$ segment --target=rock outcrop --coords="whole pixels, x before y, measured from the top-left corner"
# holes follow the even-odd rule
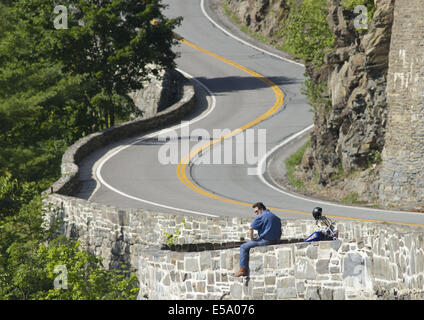
[[[319,13],[327,12],[327,23],[335,41],[334,46],[324,57],[323,64],[306,62],[306,73],[309,78],[306,88],[315,112],[314,126],[309,145],[304,154],[301,165],[295,173],[297,180],[302,180],[305,188],[297,191],[323,198],[359,204],[363,203],[402,210],[424,211],[424,178],[423,100],[424,74],[423,63],[424,31],[422,15],[424,4],[423,0],[373,0],[372,17],[368,19],[366,28],[358,29],[363,25],[362,12],[356,13],[354,9],[344,7],[349,2],[338,0],[322,0],[314,2],[310,0],[222,0],[242,24],[249,27],[250,31],[266,37],[277,47],[283,46],[291,50],[290,37],[296,38],[302,30],[288,29],[291,33],[286,44],[283,29],[300,14],[302,20],[315,3],[321,6]],[[314,40],[313,35],[307,33],[307,23],[301,36],[307,36]],[[318,48],[314,54],[321,54],[328,48]],[[303,54],[296,43],[294,52]],[[343,201],[350,197],[355,201]],[[279,180],[287,180],[282,177],[275,177]],[[372,3],[367,1],[369,8]]]
[[[325,56],[323,67],[318,70],[307,69],[311,78],[316,84],[326,82],[328,91],[323,94],[331,100],[331,108],[325,105],[319,106],[315,119],[315,127],[311,137],[311,145],[305,153],[302,163],[310,178],[314,175],[319,177],[318,182],[324,186],[342,171],[345,176],[359,170],[368,170],[367,176],[376,176],[381,160],[381,152],[384,146],[384,139],[387,115],[386,88],[392,24],[393,18],[394,0],[384,0],[376,1],[376,10],[372,20],[368,24],[368,30],[356,30],[354,25],[355,15],[352,10],[347,10],[341,6],[338,0],[328,0],[328,23],[336,39],[335,48]],[[378,184],[366,182],[360,195],[365,195],[369,199],[376,199],[378,195]],[[360,180],[365,175],[359,175]]]
[[[287,0],[247,0],[243,1],[235,0],[226,0],[225,3],[241,24],[247,26],[251,32],[262,34],[272,41],[271,42],[277,45],[282,43],[282,40],[279,31],[281,29],[280,24],[287,16],[289,14]]]
[[[175,70],[160,70],[158,75],[156,76],[152,74],[149,75],[149,81],[143,82],[143,88],[134,92],[130,93],[130,95],[138,109],[142,111],[144,117],[149,117],[154,116],[158,113],[177,102],[181,98],[181,94],[183,89],[183,85]]]
[[[394,0],[384,0],[374,1],[375,7],[373,18],[367,22],[368,28],[361,30],[356,29],[355,24],[359,14],[343,6],[340,0],[327,0],[327,19],[328,25],[335,39],[335,46],[324,58],[323,64],[319,67],[306,63],[306,72],[316,90],[321,96],[320,102],[314,104],[315,115],[310,144],[305,153],[302,162],[302,172],[297,172],[298,178],[317,183],[318,188],[303,191],[311,194],[321,189],[319,196],[327,197],[324,193],[331,193],[334,199],[335,191],[339,191],[335,198],[342,198],[351,191],[353,185],[359,201],[377,202],[379,195],[379,171],[381,167],[381,155],[385,142],[385,134],[387,115],[386,89],[389,57],[394,10]],[[248,0],[244,1],[226,0],[227,5],[238,19],[253,32],[257,32],[269,38],[276,46],[285,42],[277,28],[286,25],[284,21],[290,14],[290,1],[278,0]]]

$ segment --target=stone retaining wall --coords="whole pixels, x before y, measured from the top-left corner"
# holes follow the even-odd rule
[[[235,278],[231,276],[239,267],[239,245],[248,238],[249,219],[223,217],[215,218],[174,214],[166,214],[137,209],[122,209],[101,205],[70,197],[54,194],[44,200],[60,210],[55,212],[65,220],[62,233],[80,240],[84,248],[103,258],[105,267],[118,268],[122,262],[129,268],[138,272],[140,283],[140,299],[360,299],[424,299],[424,229],[419,227],[364,222],[338,221],[336,226],[340,232],[340,239],[336,241],[314,243],[308,244],[300,241],[317,229],[313,220],[282,220],[282,239],[287,243],[252,249],[250,263],[251,273],[249,278]],[[178,234],[176,242],[182,251],[163,250],[169,234]],[[51,216],[55,210],[49,210]]]
[[[310,243],[282,244],[251,249],[250,262],[250,277],[236,278],[232,276],[239,268],[239,249],[217,250],[187,253],[163,251],[148,247],[141,251],[138,260],[139,279],[141,287],[139,299],[330,299],[424,299],[424,257],[423,244],[424,234],[422,230],[413,231],[403,227],[365,223],[343,222],[338,224],[341,236],[339,240]],[[299,231],[313,228],[313,221],[288,221],[283,228],[283,237],[299,236]]]
[[[408,210],[424,210],[424,82],[424,0],[395,0],[395,12],[389,60],[389,67],[387,89],[388,112],[387,129],[385,139],[385,144],[382,155],[382,168],[380,172],[380,200],[384,205],[398,207]]]
[[[221,218],[212,218],[208,217],[158,213],[140,209],[122,209],[90,202],[82,199],[56,194],[51,194],[44,201],[44,208],[52,207],[46,213],[46,221],[51,220],[55,215],[65,221],[61,233],[80,240],[85,248],[104,259],[104,265],[110,268],[119,267],[119,263],[123,262],[133,270],[137,268],[137,258],[140,251],[147,245],[154,245],[159,246],[167,242],[166,233],[173,234],[180,229],[177,244],[212,243],[225,243],[236,242],[248,238],[248,227],[251,221],[246,219],[225,217]]]

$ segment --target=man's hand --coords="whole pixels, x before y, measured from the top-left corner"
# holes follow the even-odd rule
[[[256,237],[253,236],[253,230],[255,230],[251,227],[249,227],[250,239],[252,240],[256,240]]]

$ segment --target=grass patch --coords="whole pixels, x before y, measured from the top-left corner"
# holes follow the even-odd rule
[[[366,202],[359,200],[359,196],[357,192],[352,192],[348,194],[348,195],[341,199],[341,202],[345,204],[351,205],[355,204],[359,205],[367,203]]]
[[[301,89],[301,93],[305,95],[308,99],[311,107],[311,111],[317,114],[321,109],[327,113],[331,113],[332,106],[331,99],[322,97],[328,90],[327,84],[324,82],[318,84],[314,83],[312,79],[308,78],[303,84]],[[320,106],[322,108],[319,110]]]
[[[358,201],[359,196],[358,193],[354,192],[350,193],[348,195],[341,199],[341,202],[346,204],[350,204],[357,203]]]
[[[227,1],[223,1],[222,5],[223,11],[224,9],[224,14],[232,20],[232,22],[236,24],[236,25],[240,25],[241,23],[241,22],[237,16],[233,14],[231,9],[228,5]]]
[[[290,185],[300,190],[304,190],[305,189],[304,182],[295,175],[296,170],[299,166],[301,163],[304,154],[306,150],[310,145],[310,141],[308,139],[308,142],[304,144],[301,148],[287,159],[285,161],[286,166],[287,170],[287,174],[289,182]]]
[[[374,165],[378,165],[382,163],[382,156],[380,151],[376,150],[371,150],[369,154],[369,167]]]
[[[330,178],[333,182],[334,181],[341,179],[344,179],[348,176],[347,175],[344,171],[342,164],[343,163],[339,163],[336,172],[331,174]]]

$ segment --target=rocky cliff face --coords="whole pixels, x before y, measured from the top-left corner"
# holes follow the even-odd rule
[[[297,174],[304,180],[308,180],[318,183],[318,190],[324,187],[342,190],[339,198],[355,189],[359,199],[367,201],[376,201],[378,197],[378,172],[381,166],[381,153],[383,149],[387,114],[386,89],[391,32],[393,22],[394,0],[384,0],[374,1],[376,9],[372,20],[368,22],[368,30],[356,30],[354,22],[358,15],[344,7],[339,0],[328,0],[327,11],[328,24],[335,38],[335,48],[325,56],[323,65],[318,68],[306,63],[306,73],[315,85],[325,89],[321,92],[322,102],[315,105],[314,131],[311,135],[311,142],[302,159],[302,171]],[[288,1],[282,0],[227,0],[228,5],[243,24],[247,25],[251,31],[258,32],[272,39],[274,43],[284,42],[277,30],[289,13]]]
[[[330,28],[336,37],[336,45],[333,51],[325,56],[324,66],[318,70],[308,70],[309,75],[315,83],[323,82],[327,83],[328,92],[323,93],[331,99],[331,106],[330,110],[324,106],[318,106],[318,111],[315,118],[315,127],[311,137],[311,146],[305,153],[303,160],[303,168],[312,176],[313,171],[319,178],[318,182],[323,185],[330,183],[333,177],[342,174],[347,176],[353,172],[367,170],[367,176],[373,176],[378,170],[378,166],[381,161],[380,155],[384,145],[384,137],[387,114],[386,89],[391,32],[393,18],[394,0],[380,0],[375,2],[376,8],[373,19],[369,22],[367,31],[356,30],[354,24],[355,16],[351,10],[345,10],[340,4],[338,0],[328,0],[328,21]],[[362,190],[362,194],[377,198],[377,186],[371,181],[366,181],[371,182],[367,190]]]
[[[287,0],[229,0],[223,0],[223,2],[237,18],[241,24],[249,27],[250,31],[261,34],[270,39],[272,43],[277,44],[281,43],[282,40],[278,33],[280,26],[280,22],[286,18],[288,14],[288,7]]]

